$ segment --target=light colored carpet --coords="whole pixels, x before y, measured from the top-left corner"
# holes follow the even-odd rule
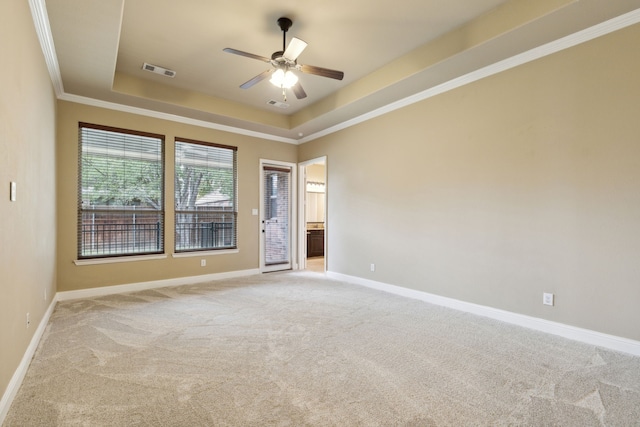
[[[23,383],[5,420],[5,426],[403,426],[521,425],[548,426],[640,426],[640,359],[460,312],[332,280],[313,272],[287,272],[58,303]]]

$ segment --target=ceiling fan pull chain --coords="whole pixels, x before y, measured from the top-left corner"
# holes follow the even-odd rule
[[[286,88],[285,90],[284,86],[281,86],[282,89],[283,99],[285,103],[287,101],[286,94]]]

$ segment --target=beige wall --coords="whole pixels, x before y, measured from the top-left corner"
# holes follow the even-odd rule
[[[311,164],[306,167],[306,173],[307,181],[319,182],[324,183],[325,181],[325,164]]]
[[[380,117],[300,146],[299,161],[327,155],[328,189],[328,263],[331,271],[401,286],[624,337],[640,340],[640,78],[640,57],[637,53],[640,25],[631,27]],[[542,306],[542,292],[556,293],[556,307]],[[369,272],[369,263],[376,263],[376,272]]]
[[[57,147],[58,169],[58,292],[105,286],[134,283],[254,269],[259,268],[259,217],[251,214],[252,208],[259,208],[259,158],[295,162],[297,158],[297,146],[264,140],[188,125],[111,110],[73,103],[60,101],[58,105],[58,128]],[[73,261],[77,258],[77,233],[76,229],[77,207],[77,187],[78,125],[80,121],[165,135],[165,160],[166,164],[165,193],[165,248],[168,255],[165,259],[95,265],[75,265]],[[174,140],[176,136],[234,146],[238,146],[238,247],[239,253],[178,258],[171,257],[174,240],[173,232],[174,220],[172,211],[174,186],[173,181],[173,166]],[[204,258],[208,261],[206,267],[201,267],[199,261]]]
[[[36,35],[27,1],[1,1],[0,6],[0,51],[2,55],[0,70],[0,318],[0,397],[3,395],[55,293],[55,142],[55,100],[50,79]],[[9,184],[12,180],[17,183],[17,198],[15,202],[9,202]],[[30,312],[31,326],[26,328],[26,312]]]

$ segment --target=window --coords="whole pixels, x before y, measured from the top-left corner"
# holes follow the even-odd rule
[[[277,208],[278,204],[278,173],[273,173],[267,177],[266,185],[266,196],[268,199],[266,213],[265,218],[269,219],[278,218],[278,212]]]
[[[175,251],[180,252],[204,250],[231,249],[237,248],[237,204],[236,200],[237,184],[237,148],[233,147],[183,139],[176,139],[175,144]]]
[[[79,123],[80,154],[79,162],[78,258],[87,258],[162,253],[164,249],[163,171],[164,165],[164,136],[88,124]]]

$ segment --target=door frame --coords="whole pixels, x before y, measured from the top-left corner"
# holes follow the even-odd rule
[[[261,158],[259,162],[259,220],[258,224],[259,242],[259,268],[261,273],[290,269],[297,269],[298,265],[296,261],[297,247],[297,235],[298,225],[297,208],[297,193],[296,189],[297,183],[297,172],[296,163],[265,159]],[[264,209],[264,198],[265,192],[263,174],[264,166],[271,166],[291,169],[289,212],[290,217],[289,232],[289,263],[270,266],[265,265],[265,233],[263,233],[263,224],[265,212]]]
[[[307,232],[306,223],[306,167],[313,164],[323,163],[325,167],[324,172],[325,193],[324,214],[324,270],[326,273],[328,265],[327,260],[327,250],[328,246],[327,241],[328,219],[327,215],[328,211],[327,207],[328,199],[327,160],[326,155],[298,163],[299,172],[298,177],[298,201],[298,218],[300,218],[298,225],[298,267],[302,270],[306,269],[307,242],[306,241]]]

